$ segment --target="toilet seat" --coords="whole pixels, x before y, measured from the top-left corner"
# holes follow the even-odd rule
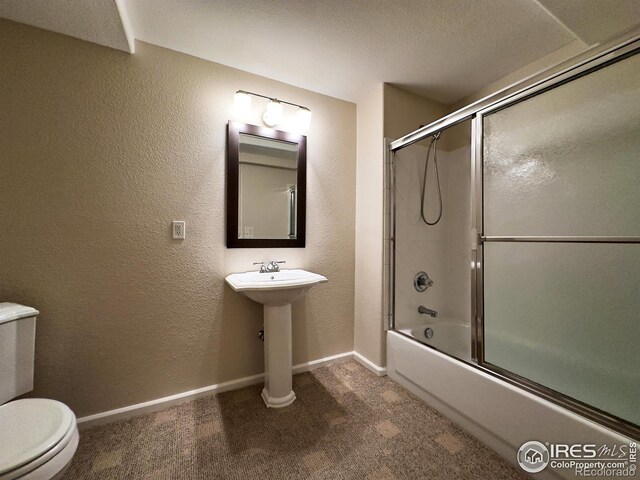
[[[0,406],[0,480],[11,480],[22,477],[41,467],[69,447],[72,457],[77,446],[78,436],[75,415],[65,404],[54,400],[44,399],[25,399],[13,401]]]

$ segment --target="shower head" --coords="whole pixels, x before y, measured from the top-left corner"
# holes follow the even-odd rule
[[[441,130],[432,135],[436,141],[439,138],[443,131]],[[423,128],[427,125],[422,124],[420,126],[419,124],[419,129]]]

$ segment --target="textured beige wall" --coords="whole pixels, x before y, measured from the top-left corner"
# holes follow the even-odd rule
[[[382,246],[383,224],[383,168],[384,164],[383,145],[383,85],[379,84],[363,94],[358,103],[357,124],[357,146],[356,255],[355,270],[356,276],[354,316],[354,350],[378,366],[384,366],[386,362],[385,356],[382,303],[383,255]]]
[[[287,267],[302,267],[324,274],[330,280],[293,305],[293,362],[298,363],[353,349],[356,124],[355,105],[158,47],[138,42],[135,56],[0,19],[0,220],[5,227],[0,233],[0,299],[39,307],[36,346],[36,383],[33,395],[55,398],[67,403],[81,416],[262,372],[262,345],[255,336],[262,323],[261,306],[231,291],[224,283],[224,276],[231,271],[250,270],[252,261],[274,258],[287,260]],[[224,243],[225,128],[234,91],[240,88],[260,92],[309,106],[314,114],[308,138],[307,249],[226,250]],[[187,240],[180,242],[170,238],[170,222],[174,219],[186,220]]]
[[[414,131],[421,126],[429,124],[451,113],[451,107],[445,105],[430,99],[405,90],[390,84],[384,84],[384,121],[385,137],[394,140]],[[470,130],[469,125],[458,125],[448,129],[439,142],[439,148],[448,151],[454,150],[468,145],[470,141]],[[424,141],[420,144],[427,147],[430,141]]]
[[[422,125],[426,125],[446,115],[450,110],[447,106],[435,101],[408,91],[390,84],[384,84],[384,137],[394,140],[414,131]]]
[[[356,268],[354,349],[378,366],[386,365],[385,320],[384,316],[385,276],[389,260],[384,254],[389,235],[385,230],[385,219],[388,215],[384,208],[385,182],[384,161],[384,138],[395,139],[439,118],[447,113],[447,108],[436,102],[388,84],[379,84],[362,96],[358,103],[358,116],[357,191],[356,212],[357,222],[356,245]]]

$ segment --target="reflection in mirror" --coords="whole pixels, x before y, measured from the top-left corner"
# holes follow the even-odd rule
[[[231,248],[246,248],[305,247],[306,151],[306,136],[235,122],[229,122],[228,132],[227,185],[227,246]]]
[[[298,144],[241,133],[239,137],[239,179],[238,238],[254,239],[296,239],[297,160]]]

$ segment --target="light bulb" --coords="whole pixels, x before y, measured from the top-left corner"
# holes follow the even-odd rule
[[[250,107],[251,103],[251,96],[243,91],[239,90],[234,95],[234,107],[237,113],[242,113],[248,111]]]
[[[273,127],[277,125],[281,120],[283,107],[281,103],[274,99],[270,100],[263,115],[263,122],[269,127]]]
[[[300,107],[296,113],[296,117],[297,129],[302,132],[306,131],[309,129],[311,117],[311,112],[308,108],[304,107]]]

